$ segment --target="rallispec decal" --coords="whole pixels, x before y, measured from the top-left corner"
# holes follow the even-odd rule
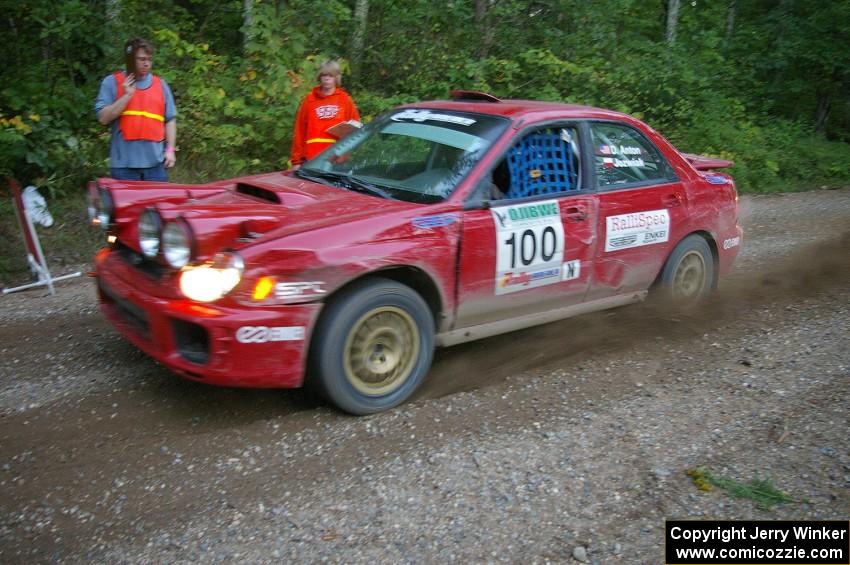
[[[606,228],[605,251],[607,252],[665,242],[669,239],[670,222],[668,209],[642,212],[612,216],[606,217]]]
[[[240,343],[253,344],[270,342],[293,341],[299,341],[304,339],[305,331],[304,326],[290,327],[242,326],[236,332],[236,338]]]
[[[325,283],[321,281],[312,281],[310,282],[295,282],[277,283],[275,286],[275,295],[277,299],[297,298],[313,296],[326,294],[326,290],[323,287]]]
[[[732,238],[726,239],[723,242],[723,249],[726,250],[738,246],[740,243],[740,238],[741,237],[737,236]]]
[[[561,278],[563,281],[579,279],[580,275],[580,268],[581,262],[578,260],[574,260],[566,262],[562,265],[562,276]]]
[[[562,278],[562,269],[564,245],[564,234],[557,200],[548,200],[526,205],[519,205],[491,208],[496,232],[497,256],[495,278],[495,294],[503,294],[560,282]]]
[[[475,119],[447,114],[442,114],[426,110],[408,109],[392,116],[392,121],[411,120],[417,122],[423,122],[427,120],[445,122],[467,126],[477,123]]]
[[[443,214],[431,216],[414,217],[411,222],[412,226],[419,229],[430,229],[449,226],[457,220],[457,215],[453,213]]]

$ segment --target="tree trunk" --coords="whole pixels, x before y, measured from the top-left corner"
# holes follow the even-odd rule
[[[734,33],[734,25],[736,13],[736,0],[730,0],[727,8],[726,29],[725,38],[726,46],[731,45],[732,37]]]
[[[821,92],[818,97],[818,102],[816,116],[816,125],[815,130],[817,133],[824,134],[826,130],[826,125],[831,107],[831,98],[829,94]]]
[[[243,52],[247,52],[247,46],[250,41],[253,23],[253,0],[243,0]]]
[[[488,11],[489,11],[489,0],[475,0],[475,22],[480,42],[476,51],[476,56],[479,61],[484,59],[489,55],[489,51],[492,46],[494,38],[494,32],[492,26],[489,25]]]
[[[680,0],[668,0],[667,7],[667,17],[666,40],[668,44],[672,46],[675,42],[676,38],[676,30],[678,22],[678,17],[680,4]]]
[[[359,80],[362,62],[366,32],[368,23],[368,16],[369,4],[368,0],[356,0],[354,16],[354,28],[352,36],[351,48],[352,78],[352,82]]]

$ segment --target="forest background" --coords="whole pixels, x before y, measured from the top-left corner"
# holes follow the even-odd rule
[[[173,181],[200,182],[287,167],[294,114],[302,97],[314,85],[317,66],[328,57],[343,60],[345,88],[351,92],[366,122],[397,103],[446,97],[451,88],[481,89],[499,97],[552,100],[605,107],[633,114],[652,125],[681,150],[731,159],[740,192],[757,192],[838,186],[850,182],[850,0],[203,0],[0,0],[0,173],[39,187],[52,206],[77,206],[87,180],[107,173],[109,129],[98,124],[92,107],[102,78],[122,66],[121,46],[129,37],[143,36],[155,43],[154,70],[171,84],[178,110],[178,163],[171,176]],[[0,237],[8,240],[16,231],[6,197],[0,199]],[[26,267],[0,252],[0,274]]]

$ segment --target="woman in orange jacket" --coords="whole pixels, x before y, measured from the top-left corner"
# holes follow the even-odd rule
[[[328,129],[340,123],[352,120],[359,122],[360,116],[352,98],[341,86],[341,72],[339,64],[335,61],[326,61],[319,69],[317,76],[318,84],[303,100],[296,116],[291,153],[291,163],[294,168],[298,168],[303,162],[312,158],[337,141],[336,137],[328,133]]]

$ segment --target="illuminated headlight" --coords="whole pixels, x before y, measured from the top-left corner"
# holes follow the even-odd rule
[[[145,257],[152,258],[158,254],[161,240],[161,218],[158,212],[153,208],[149,208],[141,215],[138,223],[139,243],[140,249]]]
[[[178,220],[170,222],[164,228],[162,234],[162,247],[163,255],[166,261],[171,267],[180,268],[186,266],[191,258],[192,246],[192,240],[188,225]]]
[[[193,300],[201,302],[211,302],[223,297],[235,287],[241,279],[244,268],[244,262],[238,254],[232,253],[218,253],[212,264],[186,268],[180,273],[180,289],[185,296]]]

